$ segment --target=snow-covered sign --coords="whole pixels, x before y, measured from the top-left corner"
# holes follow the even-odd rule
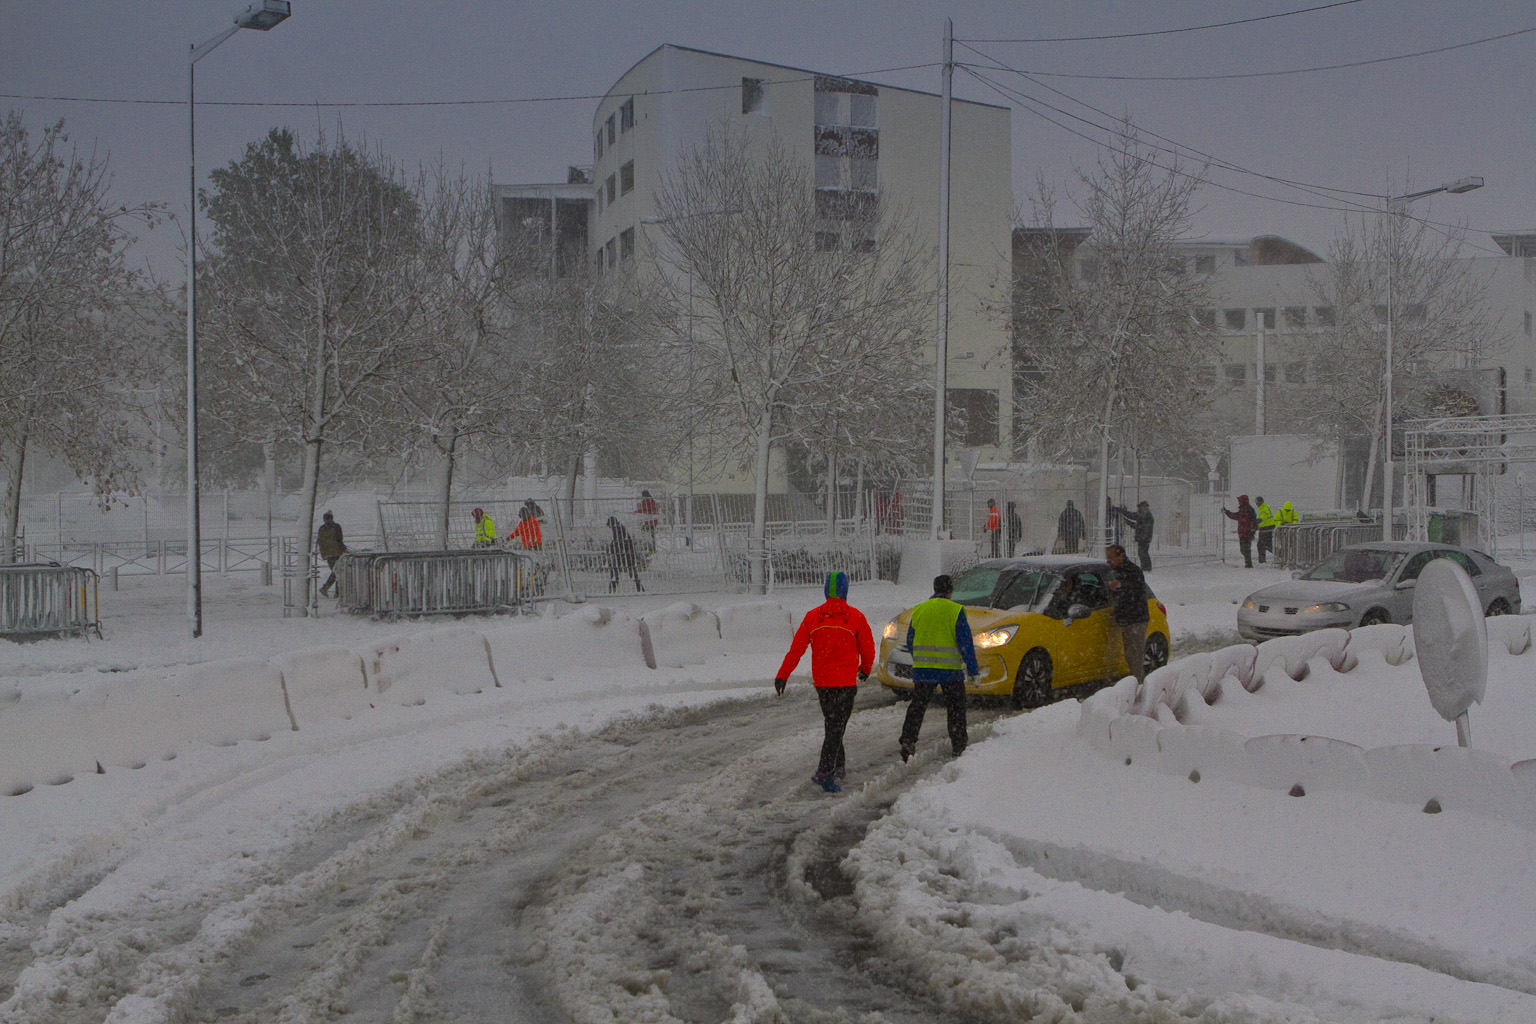
[[[1417,579],[1413,605],[1415,650],[1417,661],[1433,707],[1445,720],[1457,722],[1460,745],[1470,746],[1465,715],[1471,704],[1483,701],[1488,669],[1486,620],[1479,598],[1467,572],[1450,558],[1438,558],[1430,562]]]

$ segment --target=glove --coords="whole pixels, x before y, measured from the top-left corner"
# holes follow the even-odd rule
[[[860,683],[867,682],[870,677],[870,672],[860,671],[858,673],[858,680]]]
[[[978,677],[975,673],[967,673],[966,678],[967,685],[971,685],[974,686]]]
[[[785,691],[787,683],[787,679],[783,678],[775,678],[774,683],[776,693],[781,697]]]

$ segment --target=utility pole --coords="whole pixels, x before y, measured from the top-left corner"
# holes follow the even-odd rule
[[[947,408],[947,352],[949,317],[949,230],[951,111],[953,71],[953,19],[946,19],[943,47],[940,158],[940,186],[938,224],[938,307],[935,353],[936,381],[934,437],[933,502],[931,538],[936,541],[942,536],[944,525],[945,423]]]

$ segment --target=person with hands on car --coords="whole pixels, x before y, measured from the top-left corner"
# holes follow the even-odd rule
[[[854,706],[856,684],[867,680],[873,667],[875,649],[871,630],[864,615],[847,603],[849,576],[837,570],[828,574],[825,587],[826,602],[809,611],[802,621],[774,681],[777,694],[782,697],[790,675],[809,646],[812,654],[812,677],[824,719],[824,740],[813,782],[830,794],[841,790],[837,780],[846,777],[846,758],[843,737]]]
[[[974,680],[979,673],[972,635],[963,606],[951,599],[953,584],[949,575],[940,575],[933,580],[934,596],[912,609],[906,644],[912,655],[914,692],[905,717],[899,741],[899,751],[904,763],[913,755],[924,716],[935,687],[941,687],[947,703],[948,732],[954,755],[958,757],[967,745],[966,700],[965,679]]]

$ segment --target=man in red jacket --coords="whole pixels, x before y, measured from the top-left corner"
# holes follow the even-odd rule
[[[853,709],[857,682],[866,681],[874,663],[874,642],[865,616],[847,603],[848,575],[839,571],[828,574],[825,588],[826,602],[808,612],[798,628],[789,651],[774,680],[777,693],[782,697],[788,680],[808,646],[812,652],[812,676],[824,718],[825,737],[813,782],[831,794],[840,790],[837,780],[846,776],[843,736]]]

